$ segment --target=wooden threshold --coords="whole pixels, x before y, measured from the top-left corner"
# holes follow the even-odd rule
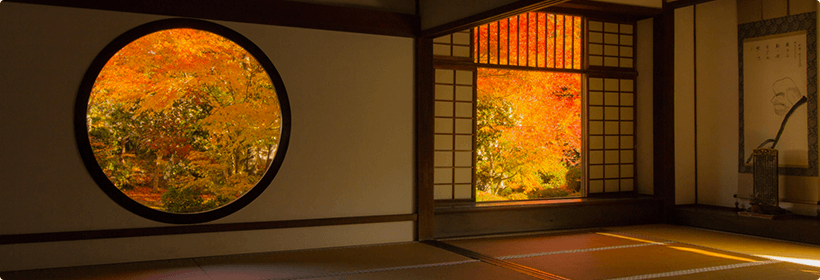
[[[96,230],[37,233],[0,235],[0,245],[49,242],[86,240],[116,238],[155,236],[239,231],[308,227],[363,224],[413,221],[417,221],[417,214],[401,214],[395,215],[367,216],[295,220],[216,224],[175,226]]]
[[[435,238],[442,238],[539,231],[644,224],[662,222],[661,200],[650,197],[632,197],[630,198],[586,198],[509,202],[479,203],[453,203],[447,204],[439,203],[435,209]]]

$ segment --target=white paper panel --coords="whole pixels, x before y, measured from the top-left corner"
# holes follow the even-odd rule
[[[604,110],[605,114],[605,119],[608,120],[616,120],[620,119],[619,114],[619,108],[617,107],[605,107]]]
[[[605,124],[605,134],[618,134],[620,129],[619,126],[619,122],[617,121],[606,121]]]
[[[453,98],[453,87],[449,85],[435,85],[435,99],[442,100],[452,100]]]
[[[605,83],[605,90],[608,91],[618,91],[619,89],[619,80],[617,79],[612,79],[606,78],[608,79],[604,79]]]
[[[449,118],[437,118],[436,117],[434,127],[435,133],[453,133],[453,120]]]
[[[621,107],[620,110],[620,119],[623,120],[632,120],[634,117],[634,109],[631,107]]]
[[[466,135],[456,135],[455,138],[455,149],[458,150],[472,150],[472,136]]]
[[[591,106],[590,105],[588,115],[589,113],[589,119],[592,120],[600,120],[604,119],[604,108],[599,106]]]
[[[589,31],[603,31],[603,23],[599,21],[589,21],[588,23],[588,27]]]
[[[589,44],[589,48],[588,53],[591,55],[603,55],[603,45],[599,44]]]
[[[608,23],[604,23],[604,30],[605,32],[614,33],[618,33],[619,31],[619,25],[615,23],[611,23],[607,22]]]
[[[440,43],[447,44],[451,43],[451,37],[450,35],[446,35],[444,36],[438,37],[434,39],[433,40],[434,43]]]
[[[620,44],[623,45],[627,46],[631,46],[634,44],[633,39],[634,41],[634,37],[630,35],[621,35],[620,38]]]
[[[451,150],[453,147],[453,136],[451,135],[435,135],[434,138],[434,149],[439,150]]]
[[[602,165],[592,165],[590,166],[589,167],[589,173],[590,179],[599,179],[603,178],[604,174],[604,169]]]
[[[616,57],[604,57],[604,66],[609,67],[619,67],[619,59]]]
[[[455,185],[454,190],[454,199],[468,199],[472,198],[472,185],[465,185],[461,184],[463,185]]]
[[[634,29],[634,26],[629,24],[621,24],[620,27],[620,33],[627,34],[632,34]]]
[[[468,71],[456,70],[456,84],[463,85],[472,85],[473,83],[473,73],[472,71]]]
[[[470,119],[456,119],[455,122],[455,133],[462,134],[471,134],[472,132],[472,120]]]
[[[472,153],[473,152],[455,152],[455,157],[454,166],[463,167],[471,167],[473,162]]]
[[[615,164],[620,162],[620,154],[618,150],[609,150],[605,151],[605,163],[608,164]]]
[[[455,168],[454,173],[454,179],[455,183],[471,183],[472,181],[472,169],[470,168]]]
[[[605,183],[605,192],[618,192],[619,190],[619,180],[615,179],[616,180],[606,180]]]
[[[592,149],[603,149],[604,147],[604,140],[603,136],[590,136],[589,139],[589,148]]]
[[[443,183],[452,183],[453,181],[453,170],[450,168],[435,168],[434,173],[434,183],[438,184]]]
[[[633,191],[634,189],[634,179],[621,179],[620,181],[621,187],[620,185],[621,191]]]
[[[588,127],[589,134],[604,134],[604,123],[601,121],[590,121],[589,124],[589,129]]]
[[[621,130],[620,133],[623,134],[633,134],[634,132],[634,122],[628,121],[622,121],[620,125]]]
[[[632,68],[634,67],[634,63],[633,59],[629,58],[621,58],[620,61],[620,67],[625,68]]]
[[[603,99],[603,93],[598,91],[593,91],[589,92],[589,99],[588,101],[589,105],[602,105],[604,104]]]
[[[589,185],[589,192],[592,193],[603,193],[604,191],[604,184],[603,180],[590,180]]]
[[[467,46],[453,46],[453,51],[452,56],[459,57],[470,57],[470,48]]]
[[[459,32],[452,34],[453,36],[453,42],[454,44],[463,45],[469,45],[470,43],[470,33],[468,32]]]
[[[633,150],[621,150],[620,153],[621,157],[620,162],[623,163],[633,163],[634,159],[634,154]]]
[[[598,32],[589,32],[589,39],[588,39],[590,43],[603,43],[603,34]]]
[[[454,72],[453,70],[445,69],[436,69],[435,72],[435,81],[436,83],[447,84],[453,84],[454,80]]]
[[[605,136],[605,148],[608,149],[618,149],[619,147],[619,137],[617,136]]]
[[[634,148],[633,143],[634,143],[633,136],[621,136],[621,141],[620,145],[621,149],[630,149]]]
[[[472,95],[473,88],[469,86],[456,86],[456,100],[461,101],[472,101],[473,97],[472,99],[473,93]]]
[[[631,93],[621,93],[620,96],[620,105],[625,106],[633,106],[634,104],[634,95]]]
[[[453,102],[448,102],[439,101],[435,102],[435,116],[440,117],[452,117],[453,115]]]
[[[434,185],[434,199],[452,199],[452,195],[453,191],[452,189],[452,185]]]
[[[604,163],[604,156],[603,151],[590,151],[589,154],[589,163],[592,164],[600,164]]]
[[[620,97],[618,92],[607,92],[603,95],[605,96],[604,101],[605,101],[605,105],[612,106],[618,106],[620,102]]]
[[[464,117],[468,118],[472,117],[473,112],[473,107],[472,103],[459,102],[455,102],[455,116],[458,117]]]
[[[633,177],[634,175],[634,165],[626,164],[620,166],[620,176],[623,177]]]
[[[620,47],[619,51],[619,55],[623,57],[633,57],[633,48],[631,47]]]
[[[449,45],[435,44],[433,46],[433,53],[434,55],[443,56],[450,56],[451,54],[451,46]]]
[[[435,152],[434,155],[434,165],[437,167],[449,167],[453,166],[453,153],[451,152]]]

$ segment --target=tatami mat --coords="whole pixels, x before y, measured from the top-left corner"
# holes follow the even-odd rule
[[[494,257],[511,257],[529,254],[539,254],[556,253],[580,250],[631,246],[664,241],[659,239],[649,238],[640,238],[616,235],[600,230],[586,232],[569,232],[557,234],[546,233],[529,235],[486,237],[467,239],[445,240],[446,243],[486,255]]]
[[[785,262],[776,263],[735,268],[704,272],[697,272],[681,275],[664,277],[663,280],[681,280],[688,279],[711,280],[752,280],[815,280],[820,279],[820,268]]]
[[[717,266],[722,266],[750,262],[763,261],[767,259],[745,255],[674,243],[670,244],[623,248],[551,255],[527,258],[511,259],[509,261],[572,279],[605,279],[647,274],[652,274]]]
[[[50,269],[24,271],[5,273],[0,273],[0,277],[4,280],[43,280],[66,279],[89,280],[102,280],[115,279],[119,280],[168,279],[193,280],[209,279],[207,275],[199,267],[192,259],[184,259],[182,260],[171,260],[105,265],[90,266]]]
[[[646,279],[820,279],[820,265],[811,266],[812,262],[820,264],[820,246],[774,240],[672,225],[635,226],[539,233],[491,236],[432,241],[295,251],[248,254],[160,261],[12,272],[0,272],[2,280],[57,279],[203,279],[212,280],[231,279],[553,279],[555,275],[575,280],[590,279],[631,280]],[[809,265],[792,263],[787,261],[806,261]]]
[[[405,279],[409,280],[422,279],[459,279],[482,280],[529,280],[538,279],[514,271],[481,262],[476,261],[468,263],[454,265],[407,269],[384,271],[380,272],[317,278],[311,279],[345,279],[378,280],[390,279],[391,280],[401,280]]]
[[[668,240],[749,254],[780,260],[798,262],[809,265],[820,267],[820,246],[808,244],[777,240],[697,228],[664,224],[606,228],[608,230]],[[820,239],[820,233],[818,233],[818,239]]]
[[[471,260],[463,256],[433,247],[418,243],[396,244],[317,250],[282,252],[203,258],[194,259],[212,280],[247,279],[273,279],[311,277],[355,271],[447,263]]]

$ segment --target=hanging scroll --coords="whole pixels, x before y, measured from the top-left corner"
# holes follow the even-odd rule
[[[752,172],[751,163],[752,152],[758,148],[770,148],[779,150],[780,175],[817,176],[817,145],[816,30],[815,13],[808,13],[739,25],[740,87],[740,172],[747,173]]]

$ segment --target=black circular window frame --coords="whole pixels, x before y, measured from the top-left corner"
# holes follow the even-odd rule
[[[88,172],[105,194],[121,206],[138,215],[151,220],[174,224],[185,224],[202,223],[215,220],[229,215],[248,205],[262,193],[272,181],[282,164],[288,147],[291,122],[289,104],[284,84],[281,77],[263,51],[248,39],[237,32],[218,24],[201,20],[176,18],[154,21],[134,28],[119,36],[110,43],[98,54],[85,74],[81,83],[75,107],[74,120],[74,130],[80,154]],[[280,106],[281,120],[280,139],[274,159],[266,172],[255,186],[233,202],[209,211],[196,213],[173,213],[152,209],[133,200],[122,192],[109,180],[96,160],[90,144],[87,126],[87,117],[88,103],[93,86],[100,72],[105,65],[117,52],[130,43],[146,35],[159,31],[177,28],[188,28],[206,31],[225,37],[242,47],[252,55],[261,65],[267,73],[275,89]]]

